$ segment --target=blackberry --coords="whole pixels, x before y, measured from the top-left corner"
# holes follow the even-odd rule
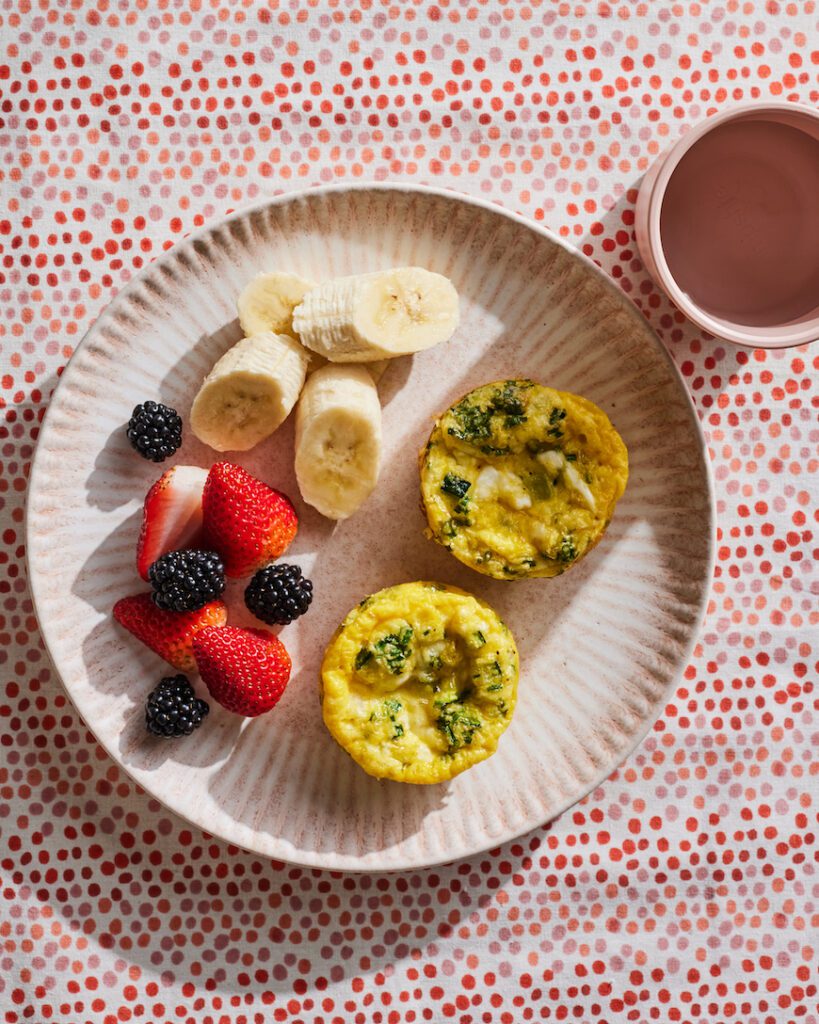
[[[152,401],[147,401],[134,408],[127,430],[127,436],[133,448],[143,457],[153,462],[161,462],[175,453],[182,443],[182,421],[176,410]]]
[[[303,577],[300,566],[286,564],[268,565],[256,572],[245,590],[245,605],[260,620],[270,625],[283,625],[288,624],[306,612],[313,598],[313,586],[311,581]]]
[[[205,550],[180,550],[163,555],[150,566],[148,573],[153,589],[152,598],[157,607],[164,610],[180,612],[197,610],[219,597],[223,593],[226,584],[223,564],[218,554]]]
[[[209,712],[208,702],[197,698],[187,678],[182,674],[171,677],[163,678],[150,694],[147,701],[145,711],[146,726],[149,732],[158,736],[173,738],[189,735],[198,728]]]

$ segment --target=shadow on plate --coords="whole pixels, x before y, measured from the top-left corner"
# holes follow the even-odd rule
[[[149,585],[138,576],[136,569],[136,547],[142,516],[141,510],[134,512],[104,537],[88,557],[77,575],[71,588],[72,594],[98,612],[109,614],[115,601],[122,597],[149,589]],[[110,586],[104,585],[106,580],[110,581]]]
[[[411,786],[374,778],[363,771],[334,741],[322,723],[317,682],[312,670],[301,670],[293,676],[280,706],[268,715],[247,722],[230,753],[208,780],[208,794],[235,823],[293,845],[293,849],[318,853],[356,853],[362,857],[407,840],[422,829],[426,814],[444,809],[450,797],[450,784]],[[300,805],[296,811],[279,800],[281,781],[290,768],[292,747],[307,742],[311,752],[308,767],[299,775]]]
[[[123,422],[109,435],[95,460],[93,469],[86,481],[86,492],[87,504],[106,512],[111,512],[128,503],[133,498],[130,481],[143,467],[139,464],[144,462],[131,446],[126,433],[127,425],[132,409],[126,409],[123,414]],[[135,467],[134,459],[138,460]]]
[[[89,684],[104,700],[121,702],[124,697],[128,697],[128,707],[118,712],[124,723],[118,739],[119,754],[126,767],[153,772],[169,760],[193,767],[207,767],[221,756],[220,750],[229,750],[242,721],[221,709],[210,698],[211,712],[201,729],[209,725],[220,737],[220,747],[197,742],[197,734],[174,741],[165,741],[146,732],[144,720],[144,705],[148,695],[161,678],[177,674],[177,670],[153,653],[112,619],[113,604],[122,597],[148,591],[149,585],[139,578],[134,563],[135,546],[142,512],[135,512],[104,538],[88,557],[72,586],[72,594],[89,607],[89,616],[96,620],[82,640],[82,656]],[[200,697],[209,698],[195,674],[190,675],[191,681]],[[218,727],[213,726],[213,718],[220,719]]]
[[[212,332],[200,335],[163,378],[159,386],[159,394],[161,402],[177,406],[186,429],[188,425],[189,405],[203,379],[218,359],[244,336],[237,317]],[[184,393],[188,403],[180,406],[180,392]],[[191,434],[189,428],[186,432],[186,437]],[[213,452],[208,448],[202,448],[207,452]]]
[[[224,710],[210,697],[201,681],[194,675],[188,676],[199,697],[207,700],[210,710],[203,724],[190,736],[173,739],[154,736],[146,730],[144,710],[146,698],[157,681],[165,675],[177,674],[172,667],[164,665],[156,675],[156,680],[146,685],[143,698],[129,709],[118,743],[119,756],[126,768],[149,772],[157,771],[169,763],[198,768],[208,768],[228,757],[239,735],[243,719]],[[207,730],[207,743],[202,743],[203,730]]]
[[[392,400],[400,394],[406,383],[412,371],[414,357],[411,355],[389,360],[382,376],[377,385],[382,409],[386,409]]]

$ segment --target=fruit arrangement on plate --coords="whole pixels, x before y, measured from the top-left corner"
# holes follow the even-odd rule
[[[450,341],[458,326],[458,294],[447,278],[414,266],[314,283],[287,272],[261,273],[238,296],[239,321],[246,336],[218,359],[195,396],[187,421],[194,435],[217,452],[245,452],[265,441],[295,409],[295,472],[301,498],[331,520],[354,515],[378,484],[381,443],[381,412],[377,384],[390,360]],[[168,662],[179,673],[162,679],[146,700],[145,727],[158,737],[185,737],[203,724],[210,708],[187,677],[197,672],[211,698],[231,712],[251,718],[274,709],[289,682],[292,662],[283,642],[270,627],[288,625],[310,610],[314,587],[297,565],[281,561],[297,532],[299,518],[289,497],[232,461],[217,461],[210,469],[175,464],[151,487],[145,499],[136,555],[137,573],[152,589],[119,600],[112,611],[117,622]],[[604,412],[587,399],[521,378],[482,384],[441,413],[420,456],[420,488],[428,535],[476,572],[501,580],[558,576],[583,557],[600,541],[627,483],[628,459],[624,443]],[[330,733],[364,770],[377,777],[412,783],[436,783],[450,778],[493,754],[516,706],[519,665],[514,637],[495,612],[478,597],[442,583],[421,581],[387,588],[360,601],[328,641],[319,683],[323,719]],[[183,422],[177,411],[148,400],[135,408],[126,432],[136,452],[157,463],[172,457],[181,445]],[[244,605],[260,623],[259,629],[230,625],[224,597],[228,577],[244,580]]]

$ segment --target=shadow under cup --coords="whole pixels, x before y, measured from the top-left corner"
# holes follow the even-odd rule
[[[782,347],[804,343],[819,337],[819,113],[788,104],[762,104],[726,111],[694,127],[654,165],[644,181],[638,202],[637,234],[642,256],[656,281],[691,319],[712,333],[738,343],[763,347]]]

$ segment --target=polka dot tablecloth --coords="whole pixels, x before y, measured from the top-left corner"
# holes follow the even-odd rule
[[[0,0],[0,404],[0,570],[0,829],[0,1007],[3,1022],[260,1024],[272,1021],[393,1024],[400,1022],[739,1021],[748,1024],[818,1021],[819,879],[817,872],[817,443],[816,348],[769,353],[736,349],[701,334],[650,284],[634,249],[633,210],[640,175],[690,123],[736,100],[759,98],[819,103],[819,8],[815,2],[512,2],[321,0]],[[719,520],[718,557],[707,616],[691,663],[648,739],[602,787],[554,823],[488,854],[443,868],[386,876],[331,874],[265,861],[189,828],[137,789],[101,750],[73,711],[43,651],[25,578],[23,515],[26,481],[41,419],[62,367],[96,314],[141,267],[195,227],[257,197],[326,181],[419,180],[485,196],[548,225],[600,262],[643,311],[669,348],[696,402],[713,456]]]

